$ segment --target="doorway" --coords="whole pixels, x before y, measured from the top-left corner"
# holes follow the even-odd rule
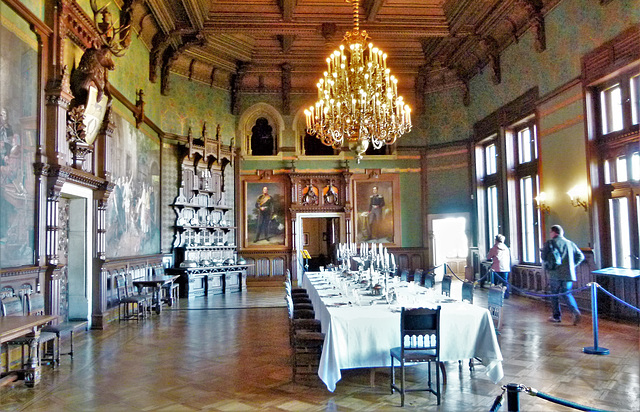
[[[346,239],[344,219],[344,213],[298,213],[296,217],[295,237],[294,242],[298,259],[295,272],[300,274],[304,271],[318,271],[321,265],[325,267],[332,263],[337,264],[335,250],[340,242]],[[302,258],[302,250],[308,251],[311,259],[306,259]],[[304,269],[306,264],[308,264],[308,269]]]
[[[428,216],[428,223],[431,235],[431,258],[434,266],[448,264],[455,274],[464,279],[468,250],[468,245],[467,226],[469,219],[468,213],[458,213],[456,214],[437,214]]]
[[[65,303],[67,307],[61,308],[61,314],[66,313],[68,320],[83,320],[90,321],[92,310],[92,279],[93,227],[92,223],[93,211],[91,206],[93,202],[93,194],[92,190],[74,185],[65,183],[61,191],[61,196],[68,209],[66,222],[60,222],[66,234],[66,245],[65,250],[66,254],[67,272],[66,287],[61,289],[60,301]]]

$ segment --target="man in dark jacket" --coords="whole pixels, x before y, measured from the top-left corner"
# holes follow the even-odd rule
[[[550,235],[551,237],[545,244],[541,252],[542,259],[549,271],[550,285],[551,293],[555,295],[571,291],[573,282],[576,281],[576,276],[575,269],[584,259],[584,255],[576,245],[570,240],[564,237],[564,233],[563,228],[559,225],[555,225],[551,227]],[[570,292],[562,296],[572,312],[573,316],[573,324],[576,325],[580,320],[581,315],[574,298]],[[557,323],[561,322],[561,312],[559,300],[559,296],[553,296],[551,299],[553,314],[548,320],[553,323]]]

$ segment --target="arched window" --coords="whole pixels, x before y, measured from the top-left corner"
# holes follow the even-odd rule
[[[335,150],[330,146],[325,145],[315,136],[313,136],[306,132],[303,139],[303,154],[309,156],[321,156],[334,155],[339,150]]]
[[[265,117],[259,117],[250,131],[252,132],[251,139],[251,154],[255,156],[270,156],[276,154],[275,139],[273,133],[273,128]]]
[[[283,135],[285,128],[283,119],[279,112],[271,105],[264,103],[256,103],[242,113],[238,122],[238,127],[236,131],[237,142],[241,142],[240,147],[244,156],[279,156],[280,140]]]

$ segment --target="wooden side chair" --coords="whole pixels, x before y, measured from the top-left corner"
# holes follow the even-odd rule
[[[138,321],[142,318],[146,317],[146,313],[148,305],[148,298],[143,295],[135,295],[131,289],[129,289],[124,275],[120,274],[115,276],[115,280],[117,292],[118,306],[118,312],[119,320],[134,320]]]
[[[409,270],[405,269],[403,269],[400,274],[400,280],[403,281],[407,282],[409,277]]]
[[[473,304],[474,286],[475,285],[471,282],[465,281],[462,284],[461,295],[461,299],[464,303],[464,301],[471,303],[469,304]]]
[[[60,363],[60,344],[59,335],[51,331],[47,330],[45,325],[41,330],[40,337],[39,336],[40,349],[39,358],[41,363],[45,362],[55,366]],[[45,302],[44,295],[40,293],[26,294],[25,298],[28,316],[41,315],[45,315]],[[45,344],[49,345],[49,349],[45,352]]]
[[[22,299],[16,296],[3,298],[1,304],[1,311],[3,316],[18,316],[31,315],[44,314],[44,302],[43,304],[42,313],[32,312],[34,313],[25,312]],[[25,353],[27,357],[27,360],[33,357],[30,344],[32,340],[26,336],[13,339],[7,342],[7,371],[8,371],[11,363],[10,356],[10,346],[21,346],[21,368],[25,368],[26,363],[25,358]],[[41,332],[38,341],[39,361],[43,363],[42,354],[42,344],[54,341],[54,348],[55,346],[56,335],[48,332]],[[56,362],[52,362],[50,358],[44,360],[54,366]],[[27,300],[29,295],[25,295],[25,300]]]
[[[315,319],[313,311],[296,309],[293,304],[292,300],[287,295],[287,305],[289,314],[290,332],[290,343],[292,350],[292,376],[293,382],[297,382],[301,380],[309,380],[317,377],[318,368],[325,336],[321,331],[321,325],[319,320]]]
[[[400,339],[400,346],[390,349],[391,363],[391,394],[397,389],[401,395],[401,406],[404,406],[405,393],[411,391],[427,391],[436,395],[438,405],[440,405],[440,341],[439,337],[440,327],[440,305],[436,309],[422,308],[408,309],[402,308],[400,325],[401,329]],[[426,363],[428,364],[428,382],[426,388],[407,388],[405,376],[405,369],[408,364]],[[394,360],[398,360],[401,371],[401,379],[400,386],[396,385]],[[435,389],[432,385],[431,367],[433,361],[436,376]]]
[[[427,288],[434,288],[435,286],[435,274],[433,273],[427,273],[423,275],[424,287]]]
[[[447,275],[445,275],[441,283],[442,291],[441,293],[446,296],[450,296],[451,289],[452,277]]]
[[[180,297],[179,288],[179,284],[176,280],[175,282],[168,283],[162,286],[162,294],[167,298],[171,298],[167,300],[170,304],[174,301],[179,303],[179,295]],[[154,276],[165,276],[165,271],[164,267],[161,266],[152,268]]]
[[[423,280],[424,274],[422,269],[416,269],[414,272],[413,276],[413,280],[416,285],[418,285],[422,286],[423,284]]]
[[[490,287],[488,295],[488,309],[491,315],[497,335],[499,331],[502,323],[504,300],[504,296],[505,286],[500,286],[496,287]]]

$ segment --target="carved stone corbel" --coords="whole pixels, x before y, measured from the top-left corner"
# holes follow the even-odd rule
[[[182,44],[177,49],[172,47],[166,49],[163,55],[163,63],[161,71],[161,95],[167,95],[170,91],[170,81],[169,76],[171,68],[181,53],[182,53],[192,46],[205,44],[206,40],[205,36],[201,32],[190,33],[182,36]]]
[[[152,46],[150,54],[149,69],[149,81],[153,83],[157,82],[157,69],[160,63],[165,52],[171,41],[171,36],[162,32],[157,32],[154,36],[152,40]]]
[[[493,84],[497,85],[501,83],[501,73],[500,60],[499,47],[498,43],[492,36],[487,36],[480,39],[480,44],[486,51],[489,64],[491,71],[491,77]]]
[[[144,99],[144,94],[143,89],[139,89],[136,93],[137,98],[136,101],[136,109],[134,115],[136,122],[136,128],[139,128],[144,121],[145,117],[144,110],[145,103],[143,99]]]
[[[519,0],[529,14],[529,18],[534,37],[534,49],[538,52],[543,52],[546,48],[546,44],[545,21],[542,12],[543,4],[541,0]]]

